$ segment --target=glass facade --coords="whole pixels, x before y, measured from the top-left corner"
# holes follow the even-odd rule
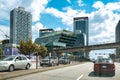
[[[64,30],[60,31],[52,31],[48,33],[47,34],[47,30],[45,35],[45,30],[44,33],[43,31],[44,35],[42,35],[38,38],[35,40],[35,43],[43,45],[47,47],[52,47],[53,48],[60,47],[64,48],[67,47],[71,47],[75,46],[76,39],[77,39],[73,32],[68,31]],[[42,32],[39,33],[42,34]]]
[[[73,27],[74,25],[74,32],[77,37],[76,41],[75,46],[88,46],[88,36],[89,38],[88,33],[89,33],[88,28],[88,17],[76,17],[72,20],[74,20]],[[84,58],[85,57],[86,57],[84,52],[74,52],[74,53],[78,58],[79,60]]]
[[[89,38],[88,34],[89,30],[88,32],[88,17],[75,17],[74,20],[74,25],[73,23],[74,27],[74,32],[77,36],[78,39],[77,42],[78,40],[77,44],[79,44],[75,46],[87,46],[88,44],[88,36]]]
[[[14,9],[10,12],[10,43],[15,44],[19,44],[20,40],[22,40],[26,41],[31,37],[33,37],[31,35],[33,34],[31,33],[32,31],[31,27],[32,29],[32,16],[30,12],[24,11],[26,10],[22,7],[19,7]]]
[[[116,34],[116,36],[115,34],[116,38],[116,42],[120,42],[120,19],[116,27],[116,32],[115,30]],[[119,56],[120,56],[120,49],[116,49],[116,57]]]

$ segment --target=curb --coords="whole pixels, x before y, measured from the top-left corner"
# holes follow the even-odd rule
[[[81,63],[76,63],[67,65],[63,65],[51,67],[40,68],[36,69],[23,70],[19,70],[12,72],[11,72],[0,74],[0,80],[4,80],[12,78],[26,75],[35,73],[42,72],[50,70],[62,68],[70,66],[78,65],[82,63],[83,64],[85,62],[79,62]]]

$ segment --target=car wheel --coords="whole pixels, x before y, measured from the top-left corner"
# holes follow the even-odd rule
[[[96,72],[94,70],[94,75],[96,75]]]
[[[26,67],[26,69],[30,69],[30,64],[27,64]]]
[[[114,73],[113,71],[112,76],[115,76],[115,72]]]
[[[54,62],[53,63],[52,61],[51,66],[54,66]]]
[[[10,72],[14,71],[14,67],[15,66],[11,65],[10,64],[9,69]]]

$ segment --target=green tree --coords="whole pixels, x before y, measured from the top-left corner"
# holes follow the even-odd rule
[[[26,55],[26,51],[25,48],[26,50],[26,45],[25,41],[21,40],[20,43],[21,44],[17,47],[19,51],[19,53],[24,54]]]
[[[45,57],[47,53],[47,48],[45,46],[42,46],[42,45],[36,45],[35,49],[36,51],[35,51],[35,55],[36,55],[36,69],[38,68],[38,58],[39,58],[39,61],[41,60],[41,57]],[[39,62],[39,63],[41,63]]]
[[[114,60],[115,60],[115,56],[116,58],[115,54],[109,54],[110,58]]]
[[[3,51],[1,46],[0,49],[0,55],[2,55]]]
[[[39,61],[41,56],[44,57],[45,56],[47,52],[47,48],[44,46],[37,45],[37,44],[32,42],[32,38],[31,38],[26,42],[22,40],[20,42],[20,46],[17,47],[19,51],[19,53],[26,55],[29,55],[30,58],[30,54],[33,53],[34,53],[35,56],[36,54],[36,68],[38,68],[38,58],[39,56]]]
[[[1,46],[0,48],[0,57],[1,59],[3,55],[3,51]]]
[[[32,38],[31,38],[26,42],[22,40],[20,42],[20,46],[17,47],[19,51],[19,53],[26,55],[29,55],[30,58],[30,54],[34,52],[35,51],[35,47],[36,47],[34,43],[32,42]]]

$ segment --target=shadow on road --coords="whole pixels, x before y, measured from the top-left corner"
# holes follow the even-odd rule
[[[115,77],[113,75],[109,74],[97,74],[95,75],[93,71],[89,73],[88,76],[91,77]]]

